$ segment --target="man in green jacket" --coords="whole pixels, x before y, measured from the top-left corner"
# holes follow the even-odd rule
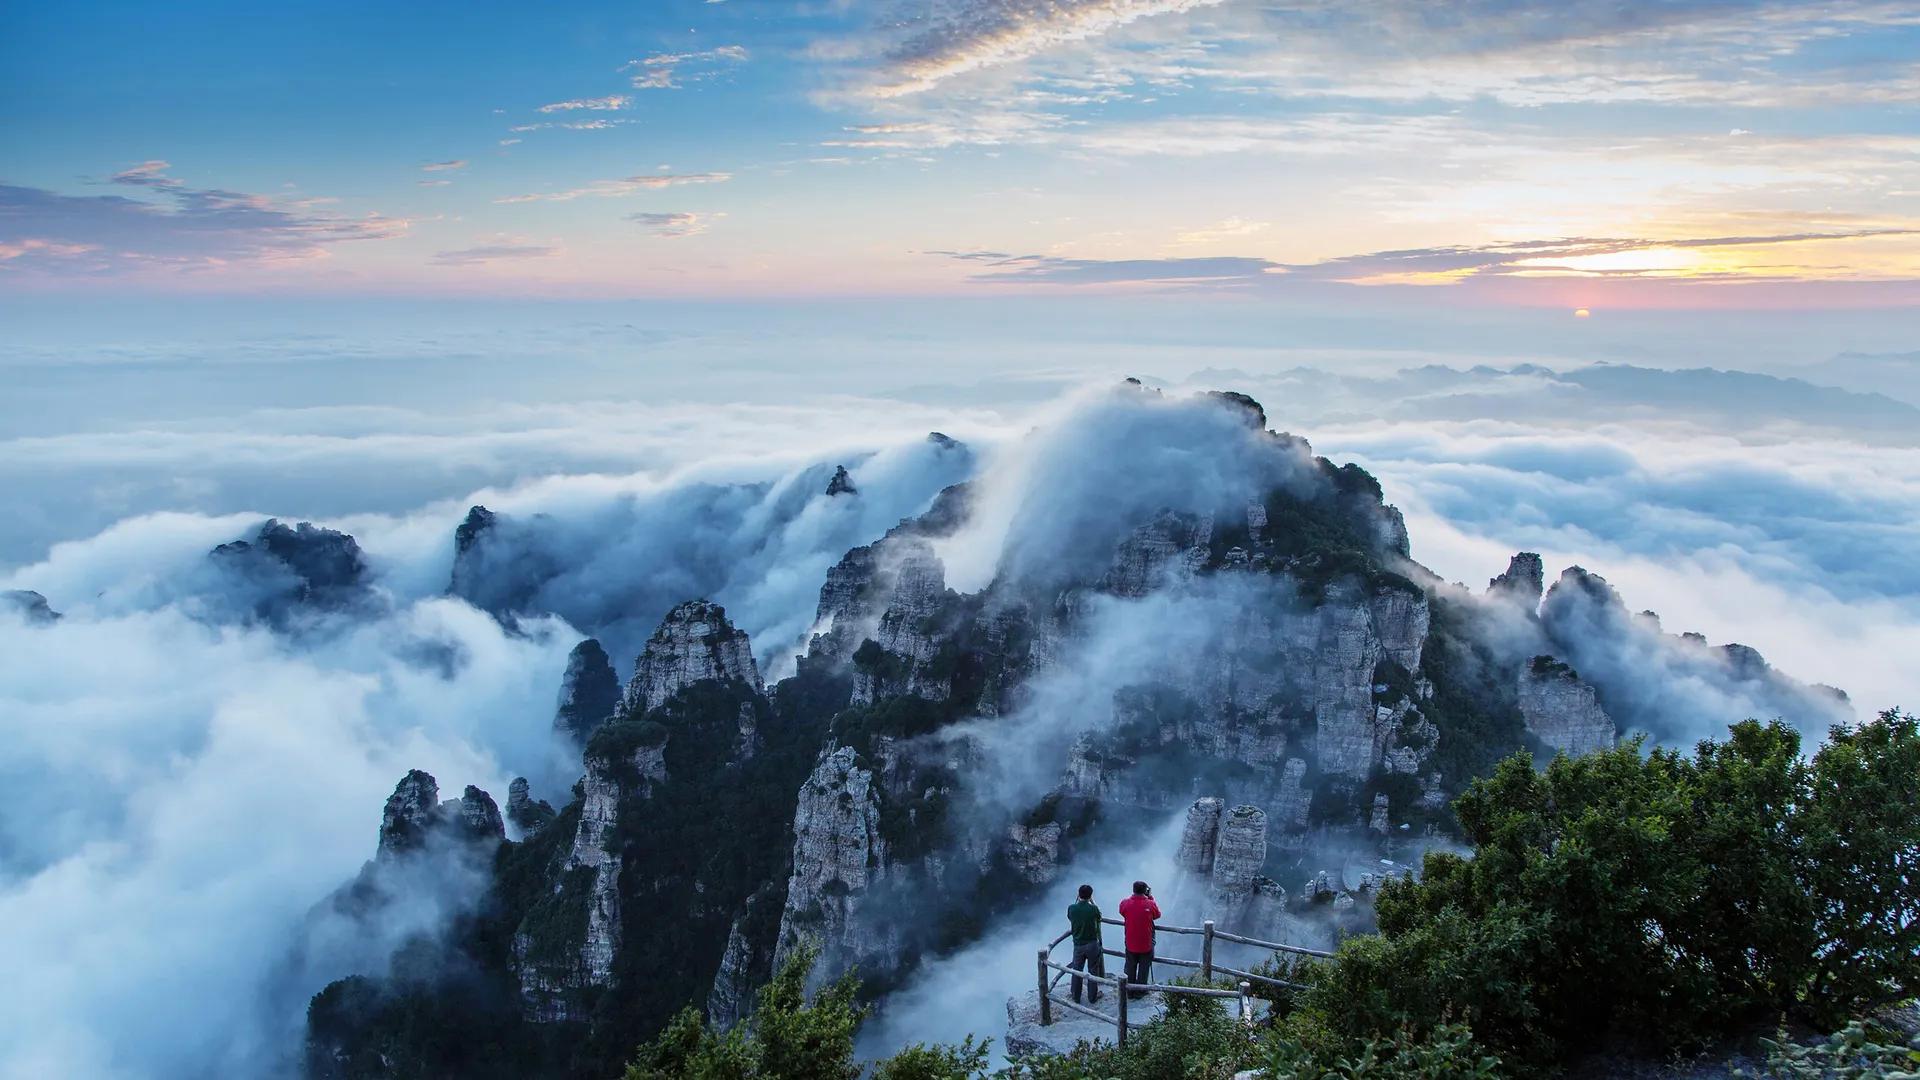
[[[1090,884],[1082,884],[1078,891],[1079,900],[1067,909],[1072,936],[1073,954],[1069,967],[1076,971],[1084,970],[1094,976],[1104,977],[1104,958],[1101,931],[1101,911],[1092,901],[1093,890]],[[1082,999],[1082,978],[1076,974],[1071,979],[1071,993],[1076,1004]],[[1089,979],[1087,983],[1087,1003],[1097,1003],[1100,996],[1099,984]]]

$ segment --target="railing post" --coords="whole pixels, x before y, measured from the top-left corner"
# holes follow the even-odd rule
[[[1203,939],[1201,955],[1201,977],[1204,984],[1211,985],[1213,970],[1213,952],[1215,925],[1213,920],[1204,920],[1203,925]]]
[[[1127,977],[1123,974],[1117,980],[1116,998],[1117,1002],[1117,1046],[1124,1047],[1126,1042],[1128,1021],[1128,1002],[1129,994]]]
[[[1038,952],[1038,991],[1039,1021],[1042,1026],[1051,1026],[1052,1020],[1048,981],[1048,968],[1047,964],[1050,950],[1043,948]]]
[[[1251,1007],[1251,982],[1242,979],[1239,984],[1239,1001],[1240,1015],[1243,1025],[1251,1028],[1254,1023]]]

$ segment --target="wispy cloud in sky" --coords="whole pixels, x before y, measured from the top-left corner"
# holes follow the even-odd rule
[[[407,233],[409,221],[376,215],[352,217],[324,212],[315,200],[283,200],[236,191],[192,187],[167,174],[169,164],[155,159],[114,174],[111,183],[150,190],[158,201],[114,195],[68,195],[35,187],[0,185],[0,266],[7,270],[96,276],[164,269],[209,270],[236,263],[313,259],[342,242],[397,238]]]
[[[724,67],[746,61],[750,55],[744,47],[735,44],[707,50],[684,52],[660,53],[631,61],[621,69],[630,74],[632,86],[637,89],[677,89],[686,81],[698,81],[714,77]]]
[[[556,102],[540,106],[538,111],[544,113],[581,110],[608,111],[626,108],[632,100],[628,95],[610,95],[605,97],[586,99],[574,99]]]
[[[458,159],[429,163],[421,166],[422,171],[434,172],[443,171],[450,171],[463,169],[468,165],[468,161],[464,159]]]
[[[724,183],[732,179],[730,173],[710,173],[676,174],[669,173],[640,174],[619,179],[596,181],[583,187],[553,192],[524,194],[495,199],[499,203],[516,203],[546,201],[570,201],[585,197],[622,197],[646,190],[653,190],[685,185]]]
[[[706,232],[714,218],[725,215],[688,212],[660,212],[656,213],[637,213],[628,215],[627,220],[637,223],[656,236],[668,238],[678,238],[696,235]]]

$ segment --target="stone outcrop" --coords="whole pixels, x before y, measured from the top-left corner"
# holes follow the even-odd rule
[[[888,861],[888,846],[880,831],[880,803],[873,773],[860,764],[852,747],[842,747],[825,752],[799,792],[795,813],[792,867],[774,962],[775,970],[790,950],[805,940],[815,941],[822,949],[821,972],[840,972],[863,957],[882,954],[888,929],[864,923],[857,917],[870,889],[883,877]]]
[[[1538,605],[1544,591],[1544,574],[1541,556],[1532,552],[1521,552],[1511,556],[1506,572],[1489,580],[1488,591],[1490,595],[1509,598],[1524,604],[1529,611]]]
[[[1223,910],[1242,905],[1252,898],[1254,881],[1259,876],[1267,854],[1267,815],[1256,806],[1242,805],[1233,808],[1222,816],[1211,876],[1211,905]]]
[[[1614,744],[1616,733],[1614,722],[1599,705],[1594,688],[1582,681],[1570,667],[1548,655],[1534,658],[1522,667],[1517,685],[1517,703],[1528,731],[1552,750],[1578,756],[1609,748]]]
[[[1039,825],[1015,824],[1008,828],[1006,856],[1011,866],[1029,884],[1042,885],[1054,880],[1060,868],[1064,828],[1060,822],[1054,821]]]
[[[539,602],[540,589],[560,571],[554,555],[542,541],[533,523],[494,512],[476,504],[455,529],[453,562],[447,592],[486,612],[510,628],[517,626],[517,616],[537,614],[542,606]]]
[[[384,805],[375,861],[388,863],[427,849],[437,842],[475,843],[505,839],[504,824],[496,803],[487,792],[468,784],[461,798],[440,801],[436,778],[422,770],[411,770],[398,784]]]
[[[702,599],[676,605],[649,639],[635,663],[635,673],[627,685],[621,708],[628,715],[636,717],[661,706],[672,696],[690,685],[707,680],[739,680],[759,691],[764,687],[746,633],[733,627],[721,606]]]
[[[1143,596],[1157,588],[1168,574],[1193,574],[1207,563],[1213,527],[1212,518],[1163,510],[1155,518],[1133,530],[1118,546],[1111,566],[1101,582],[1103,588],[1118,595],[1133,597]]]
[[[529,781],[524,777],[517,777],[510,782],[506,817],[520,832],[523,839],[530,837],[550,823],[555,816],[555,810],[544,800],[536,801],[531,798]]]
[[[1418,672],[1431,621],[1429,601],[1424,595],[1399,588],[1376,589],[1368,601],[1374,634],[1381,652],[1407,672]]]
[[[53,610],[45,597],[36,591],[26,590],[0,590],[0,609],[14,613],[30,624],[47,625],[59,620],[62,616]]]
[[[825,494],[830,497],[841,495],[850,495],[857,494],[857,488],[852,481],[845,465],[839,465],[836,469],[825,490]]]
[[[399,783],[386,802],[379,831],[377,858],[390,859],[423,848],[439,814],[438,784],[432,775],[420,770],[411,770]]]
[[[1203,797],[1196,800],[1188,810],[1176,856],[1176,867],[1180,872],[1204,879],[1211,879],[1216,855],[1221,816],[1224,811],[1224,801],[1214,797]]]
[[[252,587],[253,615],[280,626],[302,613],[331,613],[370,609],[376,602],[364,557],[352,535],[302,522],[292,527],[270,518],[250,538],[237,540],[214,547],[209,556],[218,565],[247,581]]]
[[[751,1013],[757,988],[765,983],[773,972],[773,935],[760,932],[761,923],[771,924],[780,915],[778,894],[770,885],[750,896],[742,913],[732,922],[720,966],[707,999],[706,1014],[710,1024],[723,1031],[736,1025]]]
[[[622,691],[609,657],[596,639],[586,638],[571,650],[563,678],[554,723],[555,730],[576,746],[583,745],[595,728],[614,714],[620,703]]]
[[[940,617],[948,598],[943,565],[927,541],[906,537],[888,547],[888,557],[893,560],[887,606],[879,618],[871,644],[863,643],[854,656],[856,666],[852,703],[865,704],[889,694],[906,694],[936,701],[948,698],[951,673],[932,670],[943,640]]]

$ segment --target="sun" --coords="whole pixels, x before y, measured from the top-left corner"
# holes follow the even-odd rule
[[[1583,307],[1575,309],[1572,313],[1575,318],[1585,319],[1590,317],[1592,312],[1587,308]]]

